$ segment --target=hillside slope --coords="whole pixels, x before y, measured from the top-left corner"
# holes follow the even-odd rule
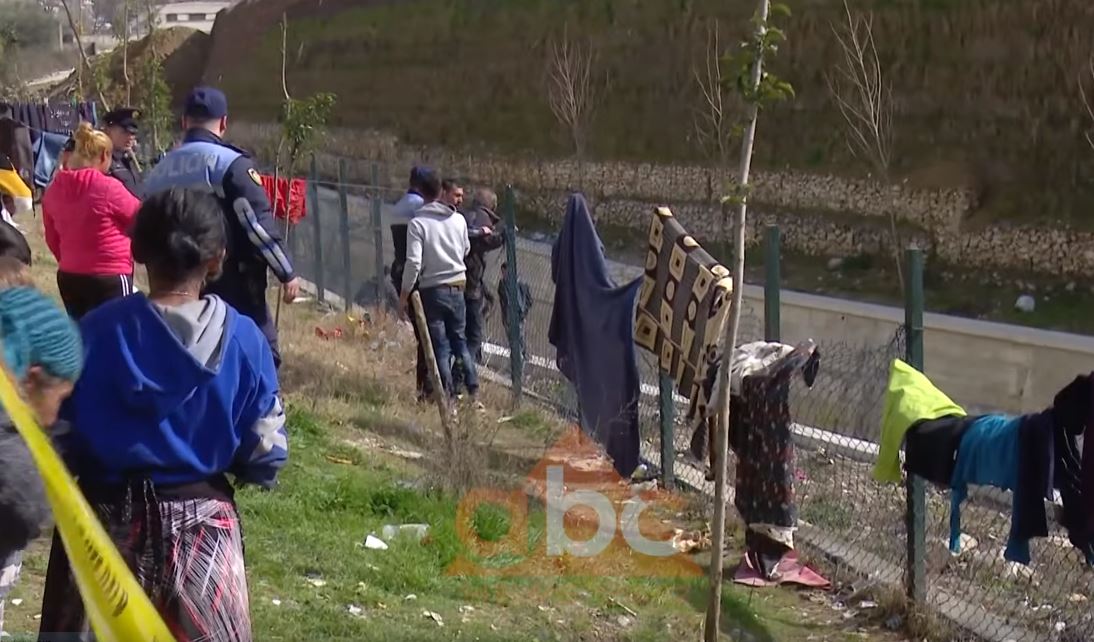
[[[337,125],[387,129],[408,142],[562,156],[568,149],[543,99],[546,41],[564,26],[595,41],[612,86],[598,112],[589,150],[595,157],[670,162],[702,160],[693,136],[697,93],[692,70],[700,58],[711,15],[722,23],[723,42],[734,43],[746,27],[754,0],[250,0],[220,18],[214,32],[205,77],[230,91],[235,115],[255,122],[275,119],[280,98],[279,18],[284,11],[290,16],[289,82],[298,95],[321,90],[339,93]],[[1094,153],[1082,138],[1087,125],[1075,83],[1091,51],[1089,35],[1094,28],[1094,3],[1080,0],[852,0],[852,6],[876,11],[875,33],[897,97],[894,152],[897,175],[925,187],[974,187],[991,217],[1024,220],[1063,219],[1080,226],[1093,198]],[[831,23],[840,19],[841,0],[796,0],[788,27],[789,43],[778,59],[777,70],[797,87],[799,99],[772,111],[761,124],[758,154],[760,168],[791,167],[832,174],[862,174],[866,170],[846,150],[839,115],[826,89],[825,76],[837,58]]]
[[[140,102],[143,88],[140,80],[144,64],[154,56],[162,62],[167,83],[172,91],[173,104],[179,104],[188,90],[200,81],[204,70],[210,40],[207,34],[187,28],[176,27],[157,31],[151,39],[147,37],[131,41],[128,50],[128,70],[131,86],[131,102],[134,106]],[[113,107],[126,104],[125,75],[123,63],[123,49],[119,47],[107,53],[96,57],[93,63],[101,72],[104,83],[103,94]],[[77,77],[74,71],[69,77],[49,89],[48,94],[50,98],[66,97],[77,92]],[[91,83],[85,79],[85,88]]]

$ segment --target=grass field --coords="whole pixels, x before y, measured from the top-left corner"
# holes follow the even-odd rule
[[[290,418],[290,462],[275,492],[244,491],[237,497],[242,511],[256,640],[623,640],[699,640],[707,586],[705,578],[667,579],[622,576],[612,572],[581,576],[563,572],[525,577],[458,576],[447,573],[453,561],[470,553],[457,525],[458,489],[469,480],[505,489],[518,488],[531,471],[510,459],[482,456],[487,451],[516,453],[534,461],[563,428],[550,416],[530,407],[499,423],[507,396],[503,390],[488,389],[484,397],[491,409],[474,421],[463,422],[472,452],[454,456],[442,450],[436,409],[413,404],[412,355],[407,332],[390,319],[373,319],[361,324],[303,303],[283,312],[284,386]],[[863,619],[843,617],[829,607],[827,596],[789,590],[752,591],[727,584],[724,595],[727,640],[899,640]],[[45,565],[45,539],[31,546],[21,579],[8,604],[6,627],[15,636],[35,631]],[[428,523],[429,535],[420,542],[412,538],[388,539],[388,550],[372,550],[361,545],[369,533],[380,535],[384,524]],[[502,538],[512,526],[506,514],[485,505],[470,516],[471,529],[485,542]],[[30,235],[36,254],[35,278],[42,288],[53,292],[54,266],[35,230]],[[683,498],[684,508],[669,517],[671,527],[701,527],[702,518]],[[543,512],[534,504],[529,518],[530,550],[543,545]],[[316,330],[345,329],[341,339],[324,340]],[[460,458],[472,477],[454,479]],[[740,550],[732,548],[727,559],[735,562]]]

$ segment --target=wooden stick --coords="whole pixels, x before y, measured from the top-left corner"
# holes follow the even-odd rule
[[[415,322],[418,329],[422,349],[426,357],[428,370],[434,393],[435,400],[438,406],[447,446],[451,448],[453,442],[452,419],[449,409],[446,392],[442,385],[437,361],[432,345],[427,322],[419,291],[413,291],[410,296],[411,305]]]

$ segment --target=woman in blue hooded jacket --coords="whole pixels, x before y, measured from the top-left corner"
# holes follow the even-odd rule
[[[217,275],[227,247],[222,213],[214,196],[197,191],[174,189],[151,196],[140,208],[132,231],[133,257],[147,268],[150,292],[110,301],[81,320],[87,367],[63,413],[72,425],[64,444],[68,461],[84,492],[178,642],[247,642],[252,639],[240,524],[229,479],[271,488],[288,455],[285,422],[272,350],[255,324],[215,296],[200,297],[205,281]],[[47,575],[40,634],[86,632],[87,621],[62,549],[55,541]]]

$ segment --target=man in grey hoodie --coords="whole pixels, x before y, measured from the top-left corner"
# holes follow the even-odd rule
[[[426,204],[418,210],[407,226],[407,254],[402,283],[402,301],[405,308],[411,290],[417,282],[443,387],[450,397],[455,397],[456,393],[452,375],[453,358],[463,370],[463,381],[472,397],[476,396],[478,389],[476,368],[467,346],[464,289],[466,285],[466,269],[465,258],[471,249],[465,218],[446,204],[436,201],[441,193],[441,182],[434,174],[422,183],[422,195]]]

